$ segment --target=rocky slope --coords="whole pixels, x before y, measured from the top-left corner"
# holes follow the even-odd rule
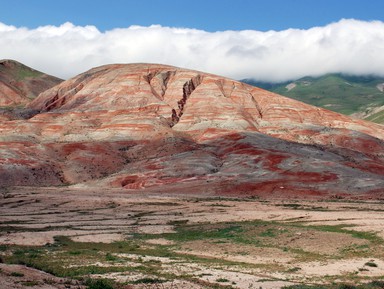
[[[326,196],[345,195],[384,196],[384,126],[353,119],[336,113],[315,107],[236,81],[205,73],[163,65],[145,64],[116,65],[95,68],[60,84],[42,93],[28,105],[28,109],[39,111],[37,115],[27,120],[3,121],[0,125],[0,186],[29,185],[41,186],[71,184],[87,188],[99,187],[149,191],[246,195],[285,195]]]

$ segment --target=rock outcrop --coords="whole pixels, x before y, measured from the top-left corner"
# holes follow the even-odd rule
[[[154,64],[118,64],[99,67],[90,70],[43,92],[26,107],[39,113],[27,120],[4,121],[0,123],[0,186],[28,185],[45,186],[68,184],[89,187],[100,187],[150,191],[244,195],[282,195],[323,196],[346,195],[379,197],[384,194],[384,126],[354,119],[329,111],[311,106],[240,82],[201,72]]]

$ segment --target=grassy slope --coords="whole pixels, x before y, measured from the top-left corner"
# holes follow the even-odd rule
[[[316,78],[310,77],[306,77],[295,81],[276,84],[255,82],[251,80],[244,80],[244,82],[261,87],[266,89],[312,105],[321,107],[348,115],[355,113],[364,111],[369,107],[375,107],[384,105],[384,93],[378,90],[376,86],[381,83],[384,83],[384,78],[370,76],[364,77],[350,76],[339,74],[329,74]],[[384,110],[366,119],[380,123],[384,123]],[[297,86],[290,90],[285,87],[292,82]]]
[[[365,120],[367,120],[378,123],[383,124],[384,124],[384,110],[381,111],[373,114],[372,114],[365,118]]]

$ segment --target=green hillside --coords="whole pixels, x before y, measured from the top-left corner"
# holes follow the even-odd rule
[[[363,118],[366,120],[367,120],[378,123],[383,124],[384,124],[384,107],[382,107],[383,109],[378,112],[369,114],[369,115]]]
[[[384,110],[376,112],[372,116],[368,113],[373,108],[384,106],[384,77],[366,76],[352,76],[341,74],[327,74],[320,77],[305,77],[294,81],[281,83],[271,83],[259,82],[252,80],[246,79],[242,81],[277,93],[306,103],[348,115],[358,113],[362,113],[360,117],[379,123],[384,123]]]

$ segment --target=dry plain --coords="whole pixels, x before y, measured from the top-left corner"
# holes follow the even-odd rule
[[[355,285],[382,279],[384,275],[384,206],[381,200],[338,199],[318,199],[274,198],[247,196],[240,198],[226,197],[207,194],[192,195],[151,191],[144,192],[116,189],[108,191],[75,187],[37,188],[27,187],[3,188],[0,203],[1,212],[0,223],[1,288],[85,288],[83,280],[102,278],[112,279],[118,283],[119,288],[281,288],[285,286],[342,283]]]

